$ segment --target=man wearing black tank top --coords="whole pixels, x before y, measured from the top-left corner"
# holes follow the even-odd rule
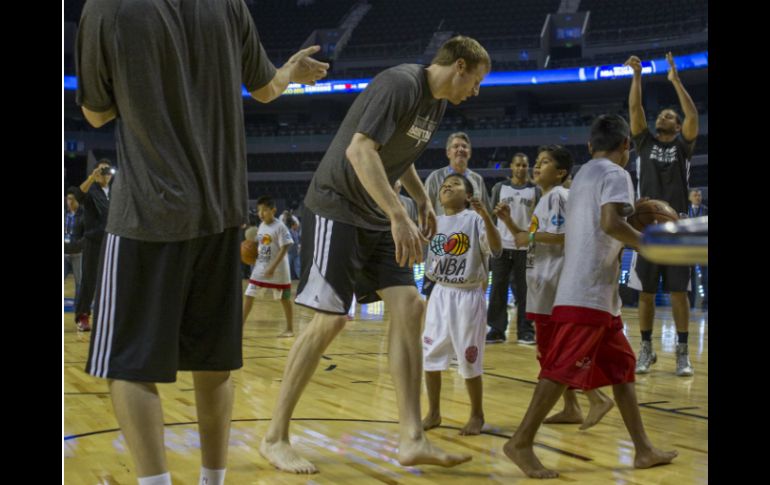
[[[638,196],[664,200],[683,217],[687,216],[688,180],[690,162],[698,133],[698,113],[694,103],[681,82],[671,52],[666,57],[669,64],[668,79],[675,88],[684,116],[683,121],[674,109],[662,109],[656,120],[654,136],[648,129],[641,99],[641,82],[642,66],[639,57],[631,56],[625,64],[631,67],[634,72],[629,98],[629,108],[631,133],[637,152]],[[671,303],[678,336],[676,351],[677,364],[676,371],[677,376],[692,376],[693,372],[688,353],[689,295],[690,266],[655,265],[636,253],[629,286],[640,290],[639,315],[642,343],[638,356],[636,374],[648,373],[651,365],[656,362],[657,356],[653,350],[651,337],[655,308],[654,300],[660,277],[663,277],[663,290],[671,295]]]

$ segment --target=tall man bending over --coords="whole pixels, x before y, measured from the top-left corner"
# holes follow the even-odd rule
[[[344,327],[353,294],[361,304],[383,300],[391,312],[389,339],[390,369],[396,391],[400,424],[398,460],[402,465],[435,464],[449,467],[470,460],[470,456],[450,455],[431,445],[423,433],[420,410],[420,391],[422,371],[421,322],[424,306],[415,286],[412,265],[422,260],[423,246],[436,229],[435,212],[413,164],[429,143],[443,116],[447,100],[456,105],[479,92],[480,84],[491,68],[491,61],[485,49],[475,40],[458,35],[444,43],[430,65],[404,64],[382,71],[353,103],[314,176],[304,202],[307,211],[302,219],[302,275],[295,303],[314,309],[316,314],[291,349],[271,423],[260,446],[260,453],[278,469],[296,473],[316,473],[316,467],[293,450],[289,441],[289,421],[300,396],[316,369],[323,352]],[[421,231],[411,220],[392,187],[398,178],[417,204]]]

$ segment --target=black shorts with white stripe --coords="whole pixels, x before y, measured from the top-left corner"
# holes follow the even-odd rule
[[[317,215],[305,207],[302,220],[301,253],[302,274],[298,287],[295,303],[326,313],[347,315],[354,293],[359,304],[372,303],[381,300],[376,291],[395,286],[416,286],[412,267],[399,267],[395,258],[395,245],[390,231],[374,231],[327,219]]]
[[[664,293],[677,292],[686,292],[691,290],[690,281],[690,274],[691,266],[682,266],[662,265],[651,262],[643,257],[639,253],[635,253],[632,259],[631,270],[628,286],[639,291],[655,294],[658,292],[659,284],[662,277],[662,288]]]
[[[140,241],[124,238],[108,233],[102,246],[94,321],[86,372],[96,377],[143,382],[175,382],[177,370],[202,371],[224,371],[242,368],[242,290],[240,268],[240,233],[238,228],[229,228],[222,233],[185,241],[165,243]]]

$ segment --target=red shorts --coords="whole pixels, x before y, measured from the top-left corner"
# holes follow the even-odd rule
[[[554,308],[552,318],[554,329],[547,353],[542,358],[539,378],[546,378],[578,389],[589,390],[605,386],[635,382],[635,356],[623,332],[623,325],[620,316],[615,317],[606,312],[582,307],[559,306]]]
[[[552,322],[551,315],[528,313],[526,315],[526,319],[534,321],[535,324],[536,336],[537,358],[542,368],[543,359],[550,347],[556,325]]]

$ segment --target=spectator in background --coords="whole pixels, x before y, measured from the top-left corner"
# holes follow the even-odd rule
[[[692,287],[689,296],[690,307],[695,308],[696,295],[698,291],[698,282],[697,273],[701,274],[700,282],[703,288],[702,307],[708,309],[708,266],[694,265],[691,271],[691,281]],[[690,203],[688,209],[688,218],[708,216],[708,207],[702,203],[702,193],[700,189],[691,189],[689,192],[689,199]]]
[[[75,302],[77,302],[79,293],[79,285],[81,280],[82,246],[82,239],[84,234],[83,211],[80,207],[75,197],[76,188],[70,187],[67,191],[66,201],[67,209],[65,217],[64,244],[64,280],[71,272],[74,276]]]
[[[84,234],[82,250],[82,275],[75,307],[75,318],[77,329],[81,331],[91,331],[90,322],[91,308],[97,283],[99,258],[110,206],[110,185],[114,172],[109,159],[104,158],[99,161],[97,166],[92,173],[79,187],[75,187],[73,193],[77,201],[84,208]]]
[[[516,301],[517,323],[517,343],[528,345],[535,345],[535,333],[533,321],[526,319],[527,286],[526,279],[526,266],[527,246],[517,247],[515,237],[501,220],[497,220],[497,227],[502,239],[503,251],[500,257],[493,259],[491,265],[492,277],[487,320],[490,328],[486,338],[487,343],[505,342],[508,325],[507,299],[509,285],[513,284],[513,293]],[[500,204],[509,205],[512,220],[519,228],[529,228],[533,212],[541,193],[540,189],[530,182],[528,157],[523,153],[516,153],[512,159],[511,165],[512,175],[510,179],[497,183],[492,190],[492,203],[497,211]]]

